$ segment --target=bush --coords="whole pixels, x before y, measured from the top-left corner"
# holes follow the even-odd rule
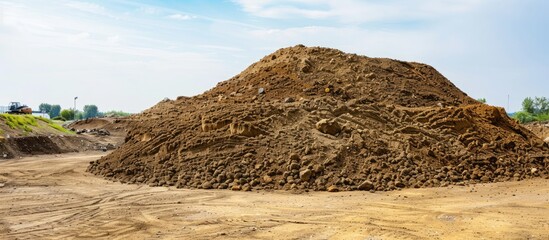
[[[60,116],[55,116],[57,117],[52,118],[52,120],[65,121],[66,121],[68,120]]]
[[[74,120],[75,116],[75,111],[73,110],[65,109],[61,111],[60,116],[67,120]]]
[[[549,121],[549,113],[545,114],[541,114],[536,116],[536,121]]]
[[[515,113],[512,118],[517,120],[521,123],[527,123],[531,122],[536,121],[536,119],[534,115],[528,112],[524,111],[520,111],[520,112]]]
[[[515,113],[512,118],[516,119],[521,123],[526,123],[536,121],[544,121],[549,120],[549,100],[544,97],[536,97],[533,99],[528,97],[523,100],[522,105],[522,111]]]

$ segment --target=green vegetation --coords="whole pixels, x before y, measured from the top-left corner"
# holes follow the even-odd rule
[[[83,109],[83,118],[92,118],[97,117],[99,112],[98,111],[98,107],[95,105],[85,105]]]
[[[112,110],[114,111],[102,112],[101,113],[100,111],[99,116],[112,117],[126,117],[131,115],[133,114],[121,111],[116,111]]]
[[[60,116],[57,116],[51,119],[54,120],[63,121],[63,122],[68,120]]]
[[[33,126],[37,127],[38,125],[36,117],[35,117],[31,115],[18,115],[4,114],[0,114],[0,118],[3,118],[5,122],[10,128],[23,130],[25,132],[32,132],[32,130],[31,126]]]
[[[533,99],[528,97],[523,100],[522,105],[522,110],[514,114],[512,117],[517,120],[521,123],[526,123],[536,121],[545,121],[549,120],[549,100],[544,97],[536,97]]]
[[[55,129],[64,133],[70,134],[74,134],[75,133],[55,123],[51,122],[52,123],[48,123],[48,127],[49,126]]]
[[[479,101],[478,102],[486,104],[487,102],[486,98],[480,98],[475,100]]]
[[[52,121],[52,120],[41,117],[38,117],[36,118],[48,124],[48,126],[49,126],[55,129],[64,133],[73,134],[73,132],[59,125]]]
[[[98,117],[123,117],[130,116],[131,113],[120,111],[114,111],[100,112],[98,107],[92,104],[90,105],[86,105],[83,107],[83,111],[80,111],[72,109],[61,109],[60,105],[52,105],[47,103],[43,103],[39,105],[40,111],[48,113],[51,119],[64,121],[71,120],[75,120],[91,118]]]
[[[84,119],[84,114],[82,112],[78,111],[76,111],[75,114],[74,120],[79,120]]]
[[[64,133],[72,134],[72,132],[53,122],[52,120],[41,117],[37,117],[30,115],[20,115],[4,114],[0,114],[0,119],[4,119],[5,122],[10,128],[22,130],[26,133],[32,132],[32,127],[40,127],[38,121],[45,122],[48,126]]]
[[[51,109],[49,113],[51,119],[52,118],[56,117],[60,115],[61,107],[60,105],[53,105],[52,104]]]
[[[39,106],[39,110],[48,114],[49,114],[50,118],[53,118],[59,116],[61,110],[61,106],[59,105],[53,105],[46,103],[41,103]]]
[[[61,111],[60,116],[65,119],[68,120],[74,120],[75,115],[75,111],[73,110],[72,110],[65,109]]]
[[[52,105],[47,103],[41,103],[39,106],[39,110],[42,112],[49,113],[51,111]]]

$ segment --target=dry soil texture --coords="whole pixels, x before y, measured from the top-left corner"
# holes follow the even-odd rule
[[[526,128],[535,134],[542,139],[546,140],[545,141],[545,142],[549,142],[549,121],[545,121],[543,122],[535,122],[529,123],[524,125],[525,127]]]
[[[506,115],[504,109],[481,104],[469,97],[433,68],[424,64],[361,56],[326,48],[297,46],[278,50],[255,63],[236,76],[197,96],[163,101],[140,114],[133,116],[124,143],[111,154],[90,164],[88,171],[116,180],[132,183],[145,183],[151,186],[176,186],[182,188],[253,190],[269,189],[331,191],[369,190],[384,191],[390,190],[519,180],[549,176],[549,145]]]
[[[50,155],[0,161],[0,239],[239,239],[549,239],[549,180],[543,179],[440,188],[405,189],[400,191],[382,192],[341,192],[337,193],[319,192],[299,194],[277,191],[246,192],[223,190],[190,190],[171,187],[149,187],[144,185],[115,183],[85,172],[88,163],[100,157],[97,153]]]

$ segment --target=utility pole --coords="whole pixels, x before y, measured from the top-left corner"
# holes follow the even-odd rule
[[[74,106],[73,111],[76,112],[76,101],[78,98],[79,97],[74,97]]]
[[[510,94],[508,94],[507,103],[507,111],[510,111]]]

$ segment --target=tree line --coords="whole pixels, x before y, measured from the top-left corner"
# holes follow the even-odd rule
[[[522,107],[521,111],[515,113],[512,117],[517,120],[521,123],[526,123],[536,121],[545,121],[549,120],[549,100],[545,97],[536,97],[532,98],[527,96],[522,103]]]
[[[128,116],[131,114],[121,111],[116,111],[100,112],[96,105],[86,105],[83,107],[83,111],[72,109],[62,109],[60,105],[54,104],[43,103],[38,106],[40,111],[49,115],[51,119],[64,121],[71,120],[77,120],[98,117],[108,116],[117,117],[121,117]]]

